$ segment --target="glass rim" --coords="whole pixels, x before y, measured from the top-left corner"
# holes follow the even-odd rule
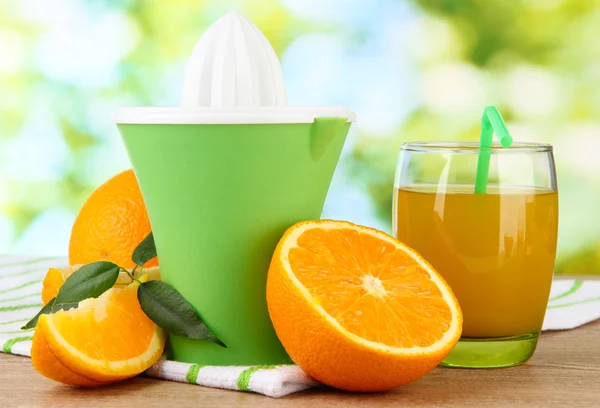
[[[480,148],[479,141],[413,141],[403,143],[400,148],[403,151],[433,153],[470,153],[477,154]],[[495,141],[490,148],[493,153],[518,153],[547,152],[552,152],[553,148],[552,144],[532,142],[514,142],[509,148],[505,148]]]

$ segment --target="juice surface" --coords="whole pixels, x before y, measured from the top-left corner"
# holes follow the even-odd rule
[[[483,338],[511,336],[539,331],[542,326],[552,279],[556,249],[558,214],[558,194],[552,190],[514,187],[489,188],[486,195],[474,195],[472,186],[425,186],[398,188],[395,193],[396,218],[394,227],[397,238],[419,252],[449,283],[458,299],[464,314],[463,337]]]

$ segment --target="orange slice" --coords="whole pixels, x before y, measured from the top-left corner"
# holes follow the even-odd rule
[[[36,331],[33,338],[32,353],[32,362],[36,370],[41,374],[56,381],[69,385],[90,386],[96,386],[104,384],[103,382],[95,381],[81,375],[73,371],[63,364],[51,351],[44,337]]]
[[[69,276],[80,268],[83,265],[73,265],[62,268],[50,268],[46,274],[43,282],[42,293],[42,300],[44,305],[53,298],[57,296],[59,290]],[[161,280],[160,267],[156,266],[157,267],[144,268],[135,272],[136,277],[142,273],[147,275],[149,280]],[[115,286],[119,285],[120,286],[130,283],[131,279],[125,272],[121,272]]]
[[[418,379],[436,366],[452,349],[460,337],[462,328],[462,314],[458,303],[449,286],[435,270],[413,250],[381,231],[341,221],[324,220],[298,223],[288,230],[278,244],[269,269],[267,284],[267,300],[270,316],[277,334],[291,358],[312,377],[330,386],[351,391],[379,391],[391,389]]]
[[[32,351],[32,361],[35,368],[40,374],[57,381],[73,385],[90,386],[117,381],[137,375],[146,370],[160,358],[165,344],[165,333],[144,314],[137,299],[137,292],[139,283],[135,282],[123,288],[112,288],[99,297],[85,300],[80,303],[78,308],[41,316],[35,330]]]

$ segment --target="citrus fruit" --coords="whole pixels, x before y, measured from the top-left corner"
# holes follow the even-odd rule
[[[100,386],[105,382],[95,381],[81,375],[73,371],[64,365],[51,351],[47,343],[42,335],[34,333],[32,348],[32,362],[36,370],[41,374],[56,381],[69,385],[90,386]]]
[[[53,298],[57,295],[60,288],[63,284],[67,277],[77,270],[82,266],[80,265],[74,265],[63,268],[49,268],[44,278],[43,283],[41,296],[44,305]]]
[[[62,268],[49,268],[43,281],[42,292],[42,300],[44,305],[53,298],[57,296],[59,290],[69,276],[80,268],[83,265],[73,265]],[[160,268],[158,267],[145,268],[136,270],[133,276],[138,277],[141,273],[146,274],[149,280],[160,280]],[[131,279],[126,272],[121,272],[115,285],[123,285],[131,282]]]
[[[450,288],[437,272],[413,250],[381,231],[341,221],[324,220],[301,222],[288,229],[277,246],[269,269],[267,283],[267,300],[269,313],[277,335],[291,358],[312,377],[330,386],[351,391],[380,391],[392,389],[418,379],[436,366],[452,349],[459,339],[462,328],[462,314],[457,301]]]
[[[69,261],[70,265],[79,264],[85,264],[101,260],[110,261],[130,270],[134,265],[131,256],[134,250],[151,231],[151,228],[143,198],[133,170],[128,170],[114,176],[94,191],[83,205],[73,225],[69,246]],[[143,265],[147,267],[159,265],[155,258]]]
[[[138,281],[123,288],[112,288],[97,298],[91,298],[80,302],[78,308],[40,316],[35,330],[31,354],[33,366],[41,374],[51,379],[71,385],[91,386],[118,381],[137,375],[146,370],[160,358],[165,344],[165,333],[148,318],[142,310],[137,299]]]

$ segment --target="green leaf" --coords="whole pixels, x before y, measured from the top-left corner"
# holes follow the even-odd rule
[[[55,304],[56,297],[48,302],[37,314],[34,318],[33,318],[25,325],[20,329],[25,330],[30,329],[35,327],[39,318],[43,314],[47,314],[54,313],[60,310],[68,310],[77,307],[79,303],[67,303]]]
[[[196,339],[206,340],[217,344],[223,347],[227,346],[217,338],[203,322],[193,308],[180,293],[163,281],[155,280],[142,283],[139,287],[137,296],[142,309],[149,318],[162,328],[168,332],[175,335]]]
[[[36,326],[39,317],[43,314],[49,314],[54,313],[60,310],[67,310],[77,307],[80,301],[90,298],[96,298],[112,287],[116,283],[121,268],[117,265],[113,263],[105,261],[99,261],[81,267],[67,278],[55,298],[51,299],[22,329],[30,329]]]
[[[68,277],[58,292],[55,303],[57,304],[78,302],[90,298],[96,298],[112,287],[116,282],[119,276],[120,267],[112,262],[102,261],[98,261],[83,266]]]
[[[137,265],[141,267],[147,262],[157,256],[157,253],[153,236],[151,231],[148,236],[137,246],[132,255],[132,261]]]

